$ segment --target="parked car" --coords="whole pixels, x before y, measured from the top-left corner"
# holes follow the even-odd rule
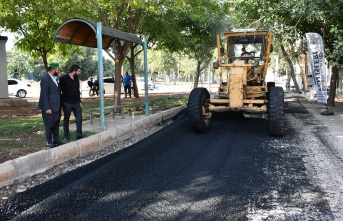
[[[160,83],[158,82],[163,82],[164,84],[164,78],[160,77],[161,78],[155,78],[155,82]]]
[[[31,91],[31,84],[27,83],[17,79],[8,79],[8,93],[9,95],[13,95],[17,97],[23,98],[26,97],[27,93],[30,93]]]
[[[112,77],[105,77],[103,78],[104,86],[104,94],[114,94],[114,78]],[[84,91],[89,91],[89,87],[88,86],[87,81],[84,81],[81,86],[81,92]],[[121,92],[123,95],[124,91],[124,88],[121,82]]]
[[[136,80],[137,86],[139,91],[140,90],[144,90],[145,88],[145,82],[144,77],[137,77]],[[148,80],[148,89],[153,90],[154,88],[154,83],[150,80]]]

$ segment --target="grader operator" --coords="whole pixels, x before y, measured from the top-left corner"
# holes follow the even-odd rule
[[[213,63],[213,67],[219,70],[220,78],[220,85],[217,93],[211,96],[206,88],[195,88],[191,91],[188,102],[188,113],[192,129],[196,132],[206,132],[210,129],[212,112],[218,112],[229,111],[242,112],[245,117],[250,118],[264,118],[268,120],[269,127],[269,131],[272,136],[283,136],[285,131],[284,126],[284,93],[282,87],[275,87],[275,82],[266,82],[266,76],[272,50],[272,33],[265,31],[246,30],[235,32],[225,32],[223,36],[224,42],[224,47],[221,47],[220,37],[217,35],[218,60]]]

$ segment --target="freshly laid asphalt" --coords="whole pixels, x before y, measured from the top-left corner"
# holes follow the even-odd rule
[[[89,120],[87,121],[82,122],[84,132],[85,131],[91,131],[98,132],[97,134],[53,148],[39,151],[19,158],[4,162],[5,163],[0,164],[0,187],[2,187],[9,184],[15,180],[24,178],[44,171],[66,161],[82,155],[95,148],[107,145],[110,142],[125,139],[130,136],[136,131],[144,128],[150,125],[156,124],[171,118],[186,107],[183,106],[174,108],[154,114],[146,116],[147,115],[136,115],[134,119],[127,115],[122,119],[121,115],[114,118],[111,116],[107,116],[105,120],[105,131],[102,130],[99,118],[94,119],[92,125]],[[75,130],[75,123],[70,126],[70,130]]]
[[[303,162],[291,148],[284,148],[285,144],[292,146],[301,144],[301,138],[297,137],[297,131],[302,129],[286,125],[288,129],[286,135],[281,138],[269,137],[267,121],[260,119],[246,119],[236,113],[214,113],[211,130],[205,134],[195,134],[189,126],[186,110],[185,108],[174,119],[173,123],[150,136],[131,146],[43,183],[0,203],[0,220],[173,220],[239,220],[258,219],[259,211],[275,211],[262,219],[275,220],[333,220],[332,212],[322,190],[312,183],[304,172],[306,169]],[[286,106],[286,114],[303,113],[310,119],[318,119],[329,129],[324,132],[329,133],[338,143],[342,143],[342,107],[333,108],[334,116],[324,116],[319,113],[326,107],[310,102],[301,102],[304,97],[291,94],[285,98],[290,104]],[[310,200],[298,200],[303,193],[312,196]],[[278,212],[281,207],[287,211],[281,216]]]

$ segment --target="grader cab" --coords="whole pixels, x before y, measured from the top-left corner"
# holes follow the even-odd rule
[[[188,102],[188,113],[192,129],[196,132],[206,132],[210,129],[211,123],[212,112],[218,112],[229,111],[242,112],[245,117],[250,118],[264,118],[268,120],[269,127],[269,131],[272,136],[284,136],[284,95],[282,87],[275,87],[275,82],[266,82],[266,76],[272,50],[272,33],[265,31],[245,30],[236,32],[225,32],[223,36],[224,42],[222,47],[219,36],[217,36],[218,57],[217,61],[213,63],[213,67],[219,70],[220,78],[220,85],[217,92],[211,96],[206,88],[195,88],[191,91]]]

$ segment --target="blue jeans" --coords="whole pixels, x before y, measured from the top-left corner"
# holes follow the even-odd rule
[[[63,123],[64,137],[68,139],[69,139],[70,135],[69,128],[69,122],[71,113],[72,111],[76,120],[76,131],[77,137],[83,136],[82,135],[82,109],[79,102],[78,102],[74,104],[63,102],[64,121]]]

